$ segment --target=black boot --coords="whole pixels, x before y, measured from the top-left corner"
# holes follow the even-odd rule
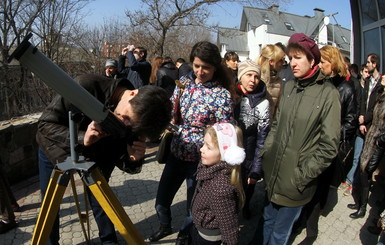
[[[359,209],[359,204],[355,203],[353,204],[349,204],[346,206],[350,209],[357,210]]]
[[[189,234],[186,234],[179,232],[175,245],[187,245],[191,243]]]
[[[361,188],[360,196],[361,204],[357,212],[355,212],[349,215],[349,217],[354,219],[359,218],[361,218],[365,216],[366,212],[366,208],[368,201],[369,191],[369,187],[363,187],[365,188]]]
[[[170,225],[160,225],[160,227],[158,231],[151,235],[148,239],[150,242],[154,242],[158,241],[163,238],[171,234],[172,234],[172,229]]]
[[[350,218],[355,219],[364,217],[366,213],[366,205],[363,205],[358,209],[359,210],[349,215]]]

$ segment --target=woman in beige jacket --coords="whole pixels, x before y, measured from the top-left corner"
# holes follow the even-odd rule
[[[283,50],[279,46],[270,44],[262,48],[260,57],[256,61],[261,67],[261,79],[265,82],[267,89],[267,99],[269,100],[270,108],[270,118],[274,119],[277,106],[283,89],[282,80],[278,75],[278,72],[281,70],[284,63],[285,54]]]

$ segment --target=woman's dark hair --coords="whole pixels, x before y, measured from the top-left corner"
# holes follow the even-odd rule
[[[235,85],[233,81],[232,74],[230,70],[222,64],[222,58],[220,54],[219,50],[217,46],[207,41],[203,41],[195,44],[192,49],[190,56],[190,61],[193,65],[194,58],[196,57],[203,61],[215,67],[216,69],[214,73],[213,79],[217,80],[222,86],[228,90],[233,98],[236,96],[235,89]]]
[[[229,51],[225,53],[224,58],[225,61],[228,61],[233,59],[238,61],[239,59],[239,57],[237,53],[233,51]]]
[[[295,42],[291,43],[289,43],[286,49],[288,55],[291,52],[301,52],[305,54],[309,62],[315,59],[314,58],[302,45],[301,45]]]

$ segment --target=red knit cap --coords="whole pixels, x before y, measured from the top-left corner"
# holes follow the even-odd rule
[[[317,45],[314,40],[307,36],[303,33],[294,33],[290,38],[288,43],[296,43],[303,47],[306,52],[312,56],[315,62],[315,66],[316,65],[320,62],[321,54]]]

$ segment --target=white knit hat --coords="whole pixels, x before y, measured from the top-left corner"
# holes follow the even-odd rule
[[[258,74],[258,78],[259,77],[261,73],[261,69],[259,65],[253,61],[251,60],[246,60],[238,64],[238,80],[241,80],[241,77],[246,73],[249,71],[254,71]]]
[[[236,131],[233,125],[229,123],[217,123],[212,126],[215,130],[217,136],[219,149],[221,154],[221,161],[225,161],[227,163],[231,165],[239,165],[244,161],[245,157],[245,153],[244,149],[238,146],[237,141],[237,136]]]

